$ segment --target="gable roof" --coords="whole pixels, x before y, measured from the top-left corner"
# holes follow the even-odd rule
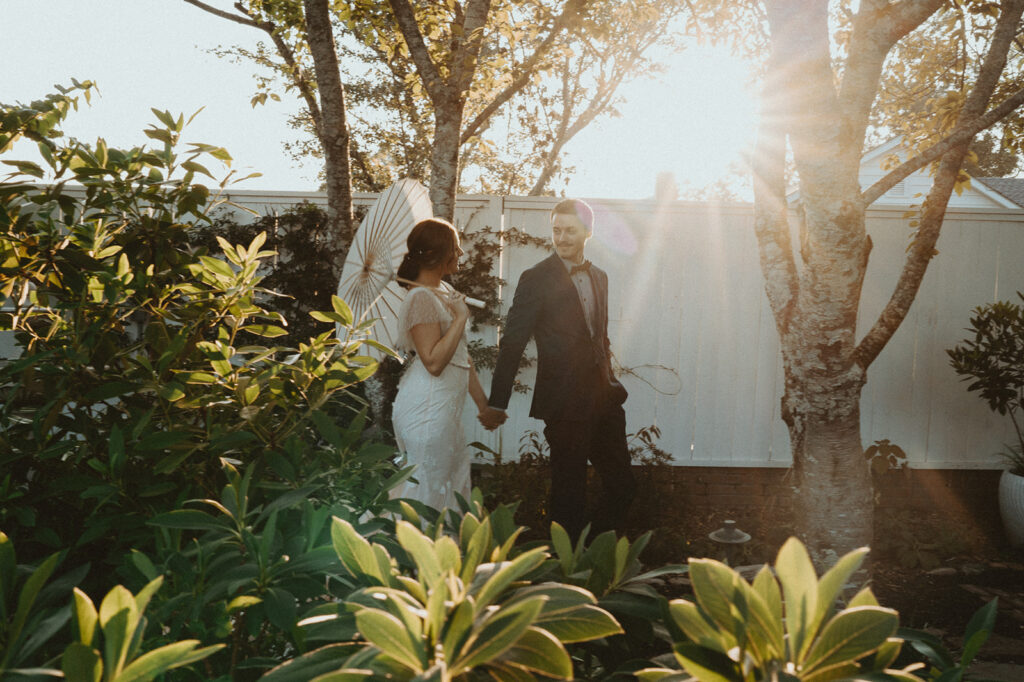
[[[1024,178],[1008,178],[986,177],[973,178],[986,186],[1014,204],[1018,207],[1024,207]]]
[[[1015,179],[973,178],[970,186],[960,194],[952,194],[948,204],[950,208],[968,208],[979,209],[990,208],[1019,209],[1024,207],[1024,186],[1016,187]],[[889,171],[882,168],[883,163],[893,155],[902,161],[908,155],[901,145],[902,139],[899,135],[869,150],[862,156],[860,170],[861,186],[866,187],[883,177]],[[913,173],[876,201],[876,205],[907,205],[920,204],[931,188],[932,180],[926,167]],[[1008,192],[1019,193],[1019,197],[1004,192],[994,184],[999,184]],[[1012,182],[990,184],[990,180],[1000,181],[1007,180]]]

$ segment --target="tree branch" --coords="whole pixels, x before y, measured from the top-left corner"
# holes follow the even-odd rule
[[[872,104],[876,96],[885,59],[895,43],[930,17],[942,5],[942,0],[934,0],[910,2],[905,1],[896,5],[886,6],[876,3],[863,3],[855,19],[838,102],[841,119],[840,136],[840,154],[844,164],[859,165]]]
[[[755,218],[755,234],[757,239],[761,269],[764,275],[766,292],[780,336],[788,329],[792,310],[796,303],[799,289],[797,272],[792,247],[785,190],[785,132],[767,109],[762,115],[752,160]]]
[[[464,143],[474,136],[479,134],[491,116],[532,80],[533,72],[540,61],[547,55],[558,36],[571,20],[583,10],[589,0],[567,0],[562,12],[555,19],[549,32],[531,55],[524,61],[519,70],[519,75],[501,92],[496,96],[468,123],[461,134],[460,145]]]
[[[264,31],[270,37],[287,68],[287,72],[294,87],[298,89],[305,103],[316,128],[319,129],[321,125],[321,114],[315,93],[315,86],[309,80],[304,71],[297,61],[294,52],[279,34],[275,22],[261,20],[251,14],[247,8],[238,1],[234,6],[241,15],[232,14],[211,6],[199,0],[185,0],[183,1],[219,17]]]
[[[464,16],[462,35],[455,35],[451,52],[452,59],[451,68],[451,80],[458,92],[468,91],[474,78],[483,41],[483,34],[490,12],[491,0],[470,0]]]
[[[865,206],[869,206],[895,185],[926,165],[941,157],[957,145],[970,142],[976,134],[990,127],[1010,114],[1024,104],[1024,87],[1014,93],[997,106],[964,127],[959,127],[952,133],[920,154],[910,159],[891,171],[862,192],[861,196]]]
[[[407,0],[388,0],[394,14],[400,30],[426,89],[431,99],[435,104],[447,96],[450,84],[443,78],[438,67],[431,57],[412,8]]]
[[[241,16],[219,9],[199,0],[183,0],[185,2],[212,14],[233,22],[252,27],[259,28],[263,28],[258,21],[255,20],[246,13]]]
[[[1009,49],[1015,37],[1024,7],[1024,0],[1009,0],[1003,4],[990,46],[981,66],[978,77],[962,108],[954,131],[957,141],[951,142],[942,158],[931,190],[924,203],[917,236],[912,244],[899,279],[891,297],[870,331],[862,339],[855,352],[856,361],[865,369],[872,363],[904,320],[916,296],[930,260],[934,255],[947,206],[971,140],[978,130],[978,122],[988,118],[980,115],[987,107],[1005,66]],[[1003,107],[1008,114],[1015,107],[1007,104],[1023,93],[1019,92],[988,113],[992,114]],[[1000,118],[992,117],[993,122]]]

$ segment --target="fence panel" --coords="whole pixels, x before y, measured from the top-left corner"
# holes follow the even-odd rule
[[[677,464],[732,466],[788,466],[791,462],[788,434],[778,412],[783,385],[777,333],[763,289],[750,207],[593,200],[597,225],[587,256],[608,272],[610,280],[609,337],[629,395],[626,423],[631,431],[654,423],[662,430],[661,447],[672,453]],[[971,308],[1024,289],[1024,217],[1013,211],[970,212],[951,209],[940,243],[910,314],[871,368],[862,401],[862,437],[865,445],[884,437],[906,449],[912,466],[922,468],[988,468],[999,465],[995,452],[1013,436],[1008,420],[992,415],[976,395],[971,395],[949,366],[945,350],[962,339]],[[864,334],[883,308],[902,269],[910,228],[902,208],[871,210],[867,225],[874,244],[863,294],[859,333]],[[496,434],[488,434],[468,422],[473,436],[513,457],[523,432],[542,429],[542,423],[528,418],[529,394],[515,394],[508,423]],[[548,212],[556,199],[505,198],[504,225],[541,237],[549,236]],[[502,297],[504,314],[521,272],[548,254],[542,250],[512,247],[501,256],[500,275],[508,283]],[[520,374],[522,383],[533,384],[531,368]]]

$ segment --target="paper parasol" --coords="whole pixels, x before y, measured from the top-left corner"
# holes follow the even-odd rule
[[[406,238],[416,222],[433,217],[432,205],[426,189],[417,180],[401,179],[382,192],[360,224],[348,253],[339,282],[338,294],[350,307],[356,320],[377,319],[372,331],[376,341],[394,348],[398,338],[397,313],[405,292],[395,280],[397,269],[406,252]],[[367,353],[380,359],[382,353],[367,346]],[[339,328],[339,337],[346,332]]]

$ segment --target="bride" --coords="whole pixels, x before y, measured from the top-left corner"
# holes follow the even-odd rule
[[[437,509],[455,507],[455,492],[468,499],[470,490],[470,461],[465,452],[465,439],[461,419],[466,392],[471,396],[479,411],[487,408],[487,399],[469,357],[465,336],[465,329],[469,313],[464,296],[441,279],[459,270],[459,257],[463,254],[456,229],[446,221],[434,217],[415,224],[407,239],[408,251],[397,271],[400,278],[416,284],[402,284],[409,290],[399,309],[399,350],[416,352],[401,378],[393,409],[393,423],[398,445],[408,465],[415,465],[413,476],[419,482],[405,481],[391,496],[415,499]]]

